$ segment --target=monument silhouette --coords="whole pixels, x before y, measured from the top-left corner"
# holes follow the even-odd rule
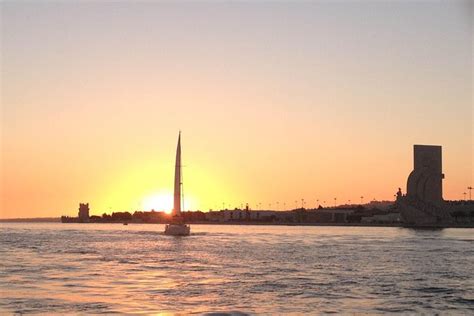
[[[422,226],[440,226],[448,224],[452,222],[452,218],[449,213],[448,208],[443,199],[442,181],[444,178],[442,171],[442,147],[430,145],[414,145],[414,169],[410,174],[407,181],[407,191],[406,196],[402,194],[400,188],[397,194],[397,205],[400,210],[401,216],[405,223],[409,225]]]

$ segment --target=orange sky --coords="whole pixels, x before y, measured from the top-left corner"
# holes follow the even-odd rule
[[[412,144],[435,144],[443,146],[444,198],[459,199],[473,181],[472,38],[472,7],[467,0],[442,3],[350,3],[149,3],[2,3],[1,56],[1,218],[76,215],[79,202],[90,202],[92,214],[121,210],[132,210],[171,205],[174,159],[178,130],[182,129],[185,207],[204,210],[246,204],[289,208],[305,199],[308,207],[315,206],[317,198],[332,205],[334,196],[341,202],[391,198],[399,186],[405,191],[406,179],[412,168]]]

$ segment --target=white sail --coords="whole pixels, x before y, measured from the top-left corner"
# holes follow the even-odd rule
[[[174,193],[174,203],[171,222],[165,226],[165,235],[180,236],[190,236],[190,225],[186,225],[183,218],[181,213],[182,201],[182,186],[181,159],[181,155],[180,132],[179,134],[176,155],[175,170]]]
[[[180,217],[181,215],[181,186],[182,182],[181,175],[181,155],[180,134],[182,133],[179,133],[177,148],[176,153],[175,169],[174,190],[174,203],[173,208],[172,215]]]

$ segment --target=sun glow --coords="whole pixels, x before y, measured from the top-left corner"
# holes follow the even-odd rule
[[[142,203],[142,207],[144,211],[149,211],[153,210],[158,211],[162,211],[168,214],[170,214],[173,208],[173,193],[166,191],[160,193],[152,194],[144,198]],[[191,197],[185,197],[182,207],[182,211],[193,209],[196,204],[195,199]]]
[[[170,193],[161,193],[149,196],[144,199],[142,205],[144,210],[147,211],[153,210],[158,211],[163,211],[168,214],[171,213],[173,206],[173,195]]]

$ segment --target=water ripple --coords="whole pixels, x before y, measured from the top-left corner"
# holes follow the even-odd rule
[[[474,261],[474,238],[471,230],[420,231],[397,228],[242,226],[215,226],[193,225],[193,234],[187,238],[175,238],[163,235],[162,225],[43,224],[0,224],[0,314],[23,313],[57,314],[144,313],[186,313],[210,315],[349,313],[375,314],[386,313],[418,314],[447,313],[474,314],[474,281],[471,266]]]

